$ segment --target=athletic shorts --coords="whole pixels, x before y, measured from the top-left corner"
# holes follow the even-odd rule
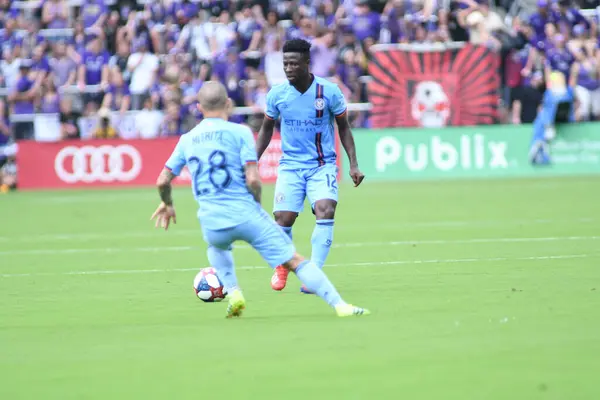
[[[217,230],[203,229],[204,240],[211,246],[215,247],[222,250],[232,250],[232,244],[237,241],[243,241],[251,245],[272,268],[274,268],[291,260],[296,252],[295,248],[291,240],[288,236],[274,221],[268,213],[261,209],[257,217],[236,226],[229,228]]]
[[[332,164],[327,164],[318,168],[285,170],[279,169],[276,183],[274,199],[274,212],[281,211],[289,211],[299,213],[303,210],[305,198],[308,198],[312,209],[317,201],[327,199],[338,201],[338,188],[337,181],[338,169],[336,165]]]

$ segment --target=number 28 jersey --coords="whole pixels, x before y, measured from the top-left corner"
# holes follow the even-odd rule
[[[258,162],[254,137],[249,128],[220,119],[209,118],[204,120],[189,132],[181,136],[172,154],[166,163],[166,167],[178,176],[186,164],[191,175],[193,194],[199,204],[198,217],[203,227],[207,229],[216,230],[234,227],[256,217],[260,208],[246,187],[244,165]]]

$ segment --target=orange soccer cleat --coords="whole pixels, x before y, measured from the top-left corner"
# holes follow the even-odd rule
[[[275,268],[275,270],[271,280],[271,285],[273,290],[280,291],[284,289],[286,285],[289,272],[290,271],[281,265],[280,265]]]

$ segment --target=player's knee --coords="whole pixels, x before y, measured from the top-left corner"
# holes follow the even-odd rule
[[[334,219],[336,206],[336,203],[332,201],[324,201],[322,202],[317,202],[314,207],[314,212],[317,219]]]
[[[293,212],[283,212],[279,211],[274,213],[275,220],[278,225],[280,226],[289,227],[293,226],[298,214]]]
[[[297,253],[294,253],[294,255],[291,260],[283,264],[284,267],[294,272],[297,268],[305,259],[304,257]]]

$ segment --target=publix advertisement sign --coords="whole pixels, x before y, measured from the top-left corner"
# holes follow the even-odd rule
[[[509,126],[462,127],[438,129],[405,129],[355,130],[355,136],[357,151],[361,168],[369,180],[397,180],[484,177],[494,177],[583,174],[600,173],[600,124],[564,125],[557,130],[558,135],[552,146],[552,166],[533,166],[529,163],[528,156],[531,137],[531,125]]]

